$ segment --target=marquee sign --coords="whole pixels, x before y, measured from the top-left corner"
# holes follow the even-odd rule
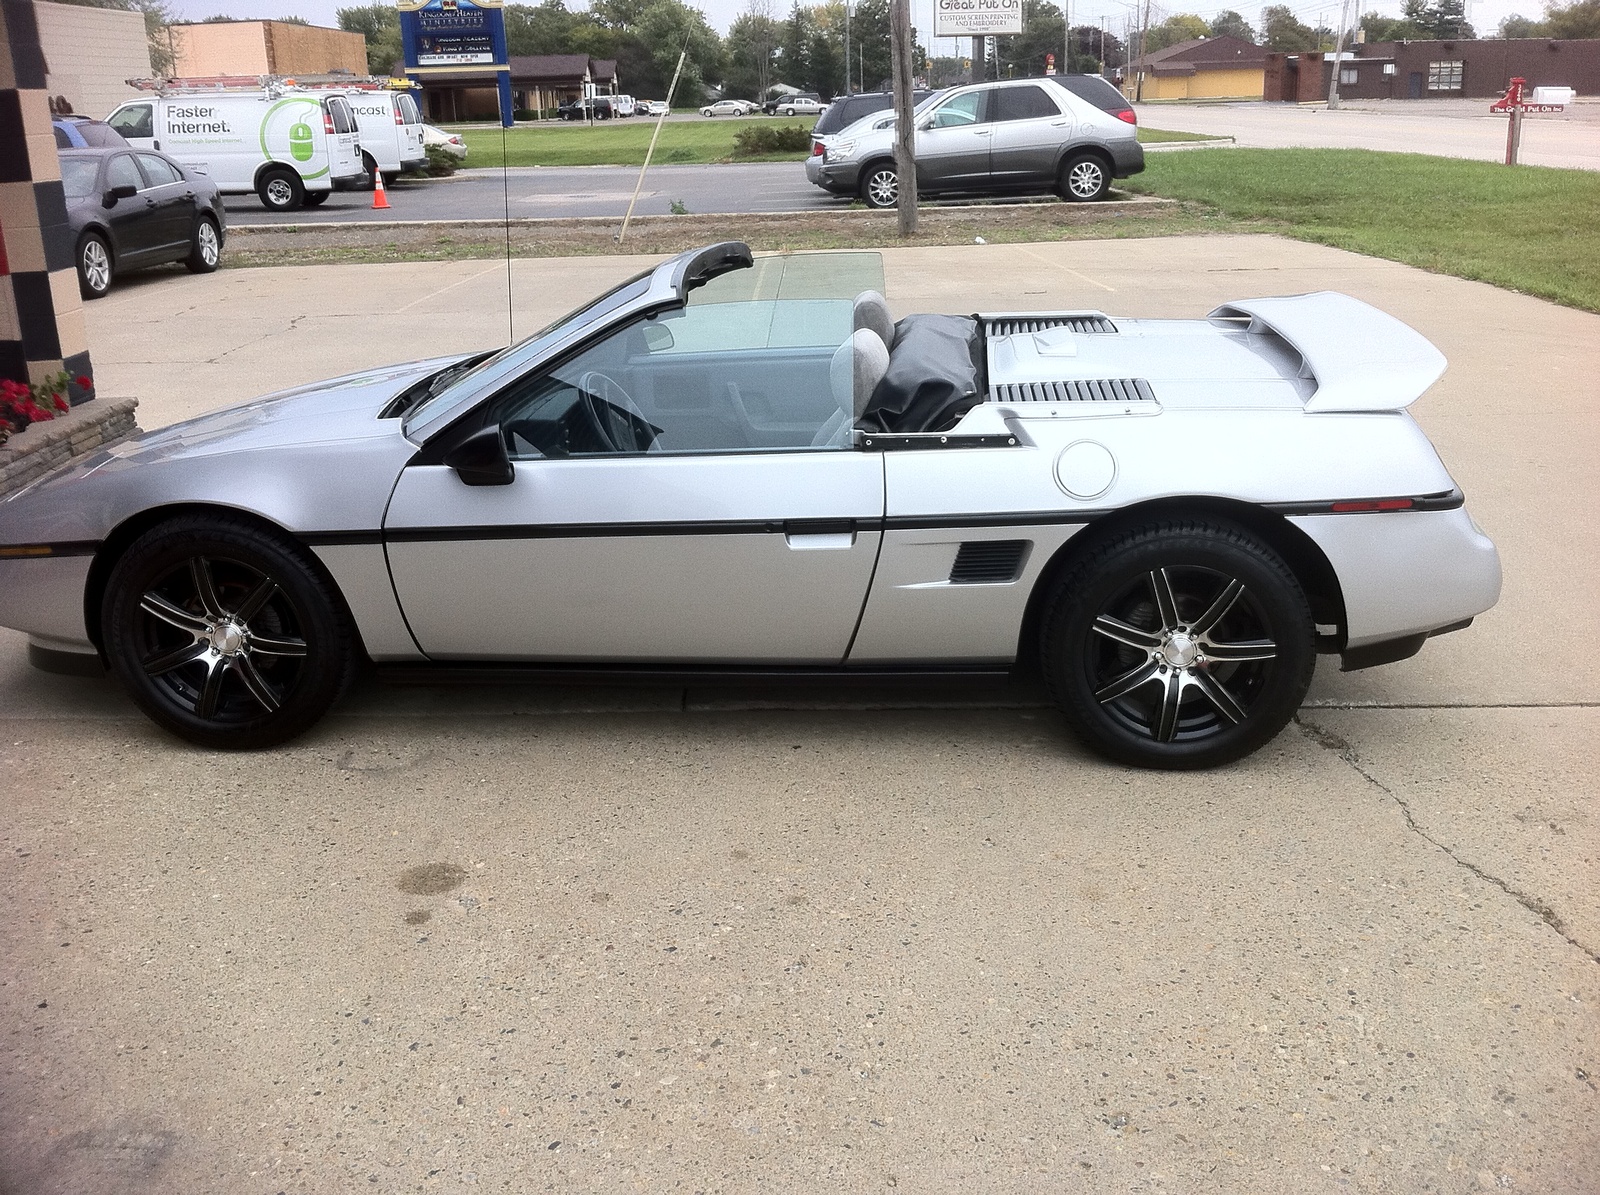
[[[509,64],[504,27],[503,0],[396,0],[408,76],[426,84],[428,74],[467,75],[483,74],[485,84],[493,79],[499,92],[502,123],[509,127],[512,122]]]
[[[1019,34],[1023,31],[1022,0],[935,0],[935,37],[963,37]]]

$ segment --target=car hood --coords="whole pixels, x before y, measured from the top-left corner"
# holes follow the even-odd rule
[[[368,370],[277,392],[137,436],[111,449],[111,456],[146,459],[180,454],[199,455],[278,446],[320,444],[396,436],[399,420],[379,420],[378,415],[394,397],[414,383],[471,355],[460,354]]]

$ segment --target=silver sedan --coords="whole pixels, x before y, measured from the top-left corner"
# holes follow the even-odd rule
[[[754,256],[735,241],[685,253],[637,276],[505,350],[395,365],[283,392],[129,440],[0,504],[0,621],[25,632],[40,666],[111,670],[155,722],[207,747],[260,748],[304,731],[336,701],[363,659],[383,672],[456,680],[682,677],[998,680],[1019,671],[1041,674],[1075,734],[1112,760],[1163,768],[1198,768],[1238,759],[1278,734],[1305,695],[1317,652],[1338,654],[1347,670],[1401,660],[1495,604],[1501,583],[1497,551],[1467,515],[1462,494],[1406,408],[1441,375],[1445,361],[1423,337],[1380,311],[1336,293],[1237,301],[1194,321],[1141,321],[1090,311],[890,316],[876,253]]]

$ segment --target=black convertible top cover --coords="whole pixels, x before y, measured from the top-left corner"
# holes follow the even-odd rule
[[[949,428],[982,399],[984,347],[979,322],[971,317],[933,314],[909,315],[897,323],[888,370],[875,389],[857,425],[865,430],[889,433],[938,432]]]

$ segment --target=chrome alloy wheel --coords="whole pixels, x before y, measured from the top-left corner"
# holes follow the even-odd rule
[[[1238,579],[1202,567],[1162,567],[1133,580],[1107,602],[1092,622],[1085,660],[1095,701],[1127,729],[1160,743],[1204,739],[1245,721],[1269,680],[1279,648],[1266,634],[1267,619],[1258,602]]]
[[[283,209],[288,207],[294,202],[294,192],[292,184],[286,179],[280,176],[270,179],[265,185],[264,194],[267,201],[274,209]]]
[[[98,239],[92,238],[85,241],[81,251],[82,268],[85,281],[90,290],[97,294],[101,294],[108,290],[111,282],[112,267],[106,245]]]
[[[140,599],[139,656],[144,672],[179,706],[206,722],[244,722],[278,710],[298,681],[308,651],[297,612],[279,583],[240,561],[196,556],[162,576]]]
[[[1067,173],[1067,185],[1074,195],[1081,199],[1092,199],[1100,193],[1104,186],[1104,168],[1093,160],[1084,159],[1072,164]]]
[[[897,206],[899,185],[897,172],[892,167],[876,167],[869,174],[865,185],[866,198],[869,204],[875,207],[884,208]]]
[[[208,267],[214,267],[219,261],[220,249],[217,231],[214,225],[208,220],[202,219],[199,224],[196,234],[196,245],[202,262]]]

